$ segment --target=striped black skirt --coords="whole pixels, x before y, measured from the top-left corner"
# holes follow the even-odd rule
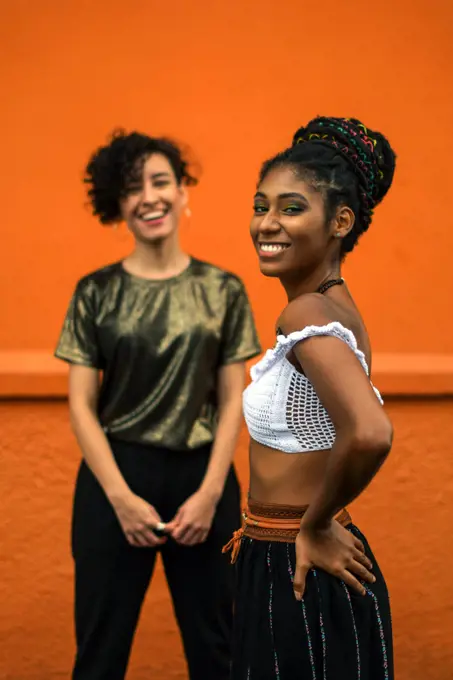
[[[295,599],[292,583],[295,566],[295,543],[259,540],[243,536],[237,560],[238,579],[235,613],[233,655],[231,680],[394,680],[391,620],[388,592],[383,576],[364,536],[352,523],[347,528],[361,540],[372,563],[376,581],[373,585],[364,584],[368,593],[363,596],[350,589],[341,581],[321,570],[312,569],[307,576],[305,593],[302,602]]]

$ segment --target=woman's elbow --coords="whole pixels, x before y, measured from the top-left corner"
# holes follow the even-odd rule
[[[69,401],[69,415],[72,432],[76,432],[81,420],[81,415],[79,406],[73,404]],[[83,414],[82,419],[83,421]]]
[[[353,436],[353,448],[362,454],[376,459],[377,463],[381,463],[386,459],[390,452],[393,440],[393,426],[388,418],[385,416],[356,430]]]
[[[87,420],[93,417],[94,413],[94,407],[88,400],[75,398],[69,398],[69,413],[72,430],[75,432],[81,427],[83,427]]]

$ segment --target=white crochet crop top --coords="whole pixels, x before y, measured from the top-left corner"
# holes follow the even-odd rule
[[[287,336],[279,335],[273,349],[267,351],[263,358],[253,366],[250,373],[252,381],[243,393],[243,409],[246,422],[251,438],[268,447],[288,453],[299,453],[331,449],[336,438],[335,427],[308,379],[293,366],[286,356],[295,344],[314,336],[333,336],[345,342],[352,350],[368,376],[369,372],[364,353],[358,349],[356,338],[353,333],[337,321],[324,326],[308,326]],[[381,405],[383,401],[377,389],[373,387]]]

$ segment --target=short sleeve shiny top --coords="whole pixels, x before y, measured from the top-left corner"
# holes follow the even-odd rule
[[[259,354],[261,350],[248,298],[243,283],[238,277],[211,264],[192,258],[189,265],[181,274],[167,280],[148,280],[129,274],[120,262],[104,267],[81,279],[77,285],[69,307],[55,355],[68,362],[98,369],[103,375],[98,410],[100,421],[106,433],[123,440],[152,444],[175,450],[189,450],[213,442],[217,419],[217,375],[220,367],[235,362],[242,362]]]

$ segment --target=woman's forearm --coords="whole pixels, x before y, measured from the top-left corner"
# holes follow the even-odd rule
[[[390,428],[387,432],[383,430],[374,436],[345,438],[338,436],[329,456],[325,477],[321,489],[310,505],[302,520],[302,526],[311,529],[321,529],[327,527],[334,516],[357,497],[368,485],[378,471],[390,451],[392,434]]]
[[[213,496],[214,500],[218,500],[222,494],[226,479],[232,463],[240,430],[242,419],[242,407],[240,399],[233,399],[224,405],[220,411],[218,424],[214,443],[205,476],[201,485],[200,490],[205,491]]]
[[[90,407],[78,405],[78,407],[70,409],[72,427],[85,460],[107,496],[112,503],[121,499],[128,494],[130,490],[113,456],[109,443],[96,415]]]

